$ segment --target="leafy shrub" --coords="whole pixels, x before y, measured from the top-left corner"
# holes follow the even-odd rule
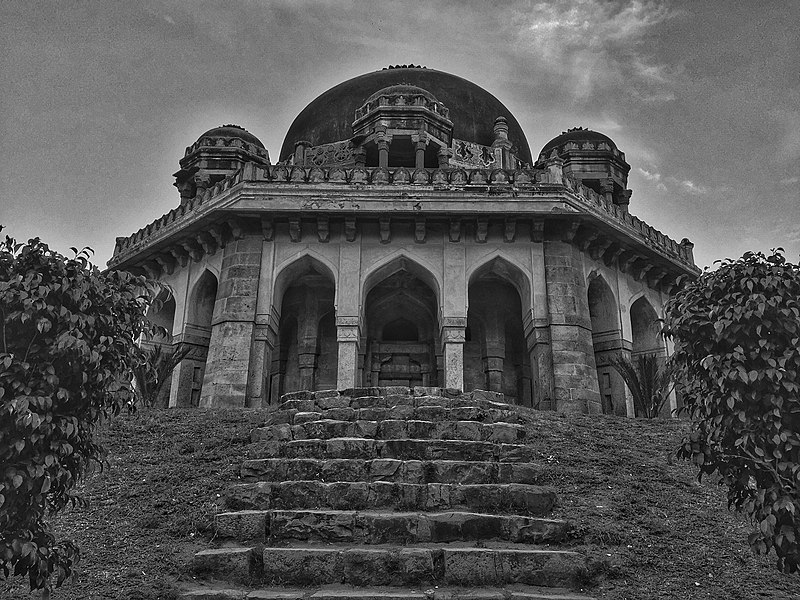
[[[718,472],[728,487],[729,505],[745,512],[758,527],[748,539],[752,550],[763,555],[774,549],[778,559],[778,569],[795,573],[800,565],[800,365],[800,267],[787,263],[780,249],[769,255],[748,252],[738,260],[725,259],[716,271],[706,273],[677,293],[667,304],[665,333],[675,340],[673,362],[680,374],[685,408],[694,421],[690,435],[683,442],[678,455],[692,459],[699,467],[699,476]]]
[[[45,517],[77,501],[73,489],[92,461],[99,462],[104,452],[92,436],[101,420],[119,411],[133,396],[131,385],[133,371],[141,357],[136,342],[148,327],[145,314],[157,291],[154,283],[124,272],[101,272],[89,262],[89,252],[74,250],[75,258],[67,259],[36,238],[20,245],[7,237],[0,245],[0,471],[0,576],[27,575],[32,589],[49,589],[52,575],[59,586],[70,574],[80,551],[72,541],[56,542]]]
[[[155,406],[159,400],[163,390],[173,371],[188,354],[191,348],[185,345],[179,345],[173,349],[165,351],[163,345],[159,344],[149,348],[141,348],[140,353],[140,360],[134,370],[136,403],[138,406],[149,407]]]
[[[669,396],[672,386],[672,374],[670,369],[661,358],[654,353],[638,355],[633,361],[619,355],[609,363],[621,376],[632,394],[636,415],[648,418],[654,418],[658,417]]]

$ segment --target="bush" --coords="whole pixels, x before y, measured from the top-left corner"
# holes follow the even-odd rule
[[[633,361],[619,355],[609,363],[619,373],[630,391],[633,398],[636,415],[648,418],[654,418],[658,417],[669,396],[672,386],[672,374],[669,367],[663,364],[665,359],[658,357],[655,353],[638,355]]]
[[[716,271],[704,273],[697,281],[688,284],[667,303],[665,333],[675,340],[674,364],[680,376],[685,409],[694,420],[691,433],[683,442],[678,455],[692,459],[699,467],[699,476],[718,472],[728,487],[729,506],[745,512],[758,527],[748,539],[752,550],[763,555],[774,549],[778,559],[778,569],[795,573],[800,565],[800,357],[800,267],[786,262],[780,249],[769,255],[750,253],[735,261],[726,258]]]
[[[31,589],[49,589],[52,575],[59,586],[70,574],[80,552],[72,541],[56,542],[45,517],[78,500],[72,491],[92,461],[100,462],[104,450],[94,441],[93,432],[103,419],[118,412],[133,396],[131,377],[140,357],[137,341],[148,327],[145,314],[157,291],[156,284],[124,272],[101,272],[89,262],[89,250],[75,251],[70,260],[51,250],[37,238],[22,245],[7,237],[0,245],[0,463],[0,576],[28,575]]]

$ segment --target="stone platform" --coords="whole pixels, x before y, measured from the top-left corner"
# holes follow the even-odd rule
[[[459,600],[589,600],[574,591],[585,573],[585,557],[563,546],[569,523],[548,517],[558,500],[553,489],[536,484],[541,468],[534,453],[525,443],[525,430],[513,405],[505,404],[501,394],[479,391],[466,394],[450,389],[389,387],[285,394],[281,403],[251,435],[258,457],[242,463],[242,483],[232,485],[225,496],[228,510],[215,516],[218,547],[198,552],[192,561],[197,582],[179,597],[209,600],[265,598],[291,600],[400,599]]]

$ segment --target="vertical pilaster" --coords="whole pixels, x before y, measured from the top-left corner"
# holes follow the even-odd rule
[[[248,377],[255,324],[256,305],[262,250],[262,241],[260,237],[251,236],[230,241],[224,249],[210,342],[200,401],[201,407],[245,406],[246,400]]]
[[[360,334],[359,317],[337,316],[336,321],[337,328],[338,360],[337,389],[344,389],[356,387],[358,367],[358,355]]]
[[[531,358],[532,375],[534,382],[534,391],[533,406],[543,410],[555,410],[553,361],[550,328],[547,287],[547,277],[544,254],[543,233],[543,222],[534,223],[531,248],[532,280],[532,293],[533,305],[530,309],[529,318],[524,322],[527,345]]]
[[[544,252],[553,364],[555,409],[561,412],[600,413],[601,408],[592,340],[591,321],[589,313],[587,294],[579,250],[571,244],[568,232],[565,238],[549,236],[544,242]]]
[[[464,348],[467,317],[444,317],[442,331],[442,340],[444,360],[444,387],[463,390],[464,386]]]
[[[270,240],[263,240],[256,305],[255,326],[248,379],[247,406],[252,407],[262,407],[268,404],[270,396],[269,379],[273,352],[276,344],[278,328],[278,320],[277,315],[273,315],[271,310],[273,287],[274,251],[274,242]]]
[[[339,263],[339,272],[336,296],[336,317],[338,352],[337,387],[339,390],[357,387],[359,383],[359,346],[361,330],[361,283],[360,279],[361,265],[361,238],[356,228],[351,241],[343,241],[340,248]]]

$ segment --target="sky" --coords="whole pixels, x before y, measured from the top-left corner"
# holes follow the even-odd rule
[[[800,260],[800,1],[703,0],[424,1],[156,1],[1,0],[0,9],[0,222],[6,234],[23,241],[36,235],[62,253],[89,245],[95,251],[94,262],[103,267],[112,254],[115,237],[129,235],[180,203],[172,178],[186,147],[208,129],[228,122],[242,125],[264,142],[274,163],[293,118],[320,93],[349,78],[395,64],[419,64],[467,78],[497,96],[519,120],[534,154],[561,131],[581,125],[607,134],[625,154],[630,165],[631,212],[679,242],[684,236],[695,242],[695,260],[701,268],[717,260],[782,246],[789,261]]]

